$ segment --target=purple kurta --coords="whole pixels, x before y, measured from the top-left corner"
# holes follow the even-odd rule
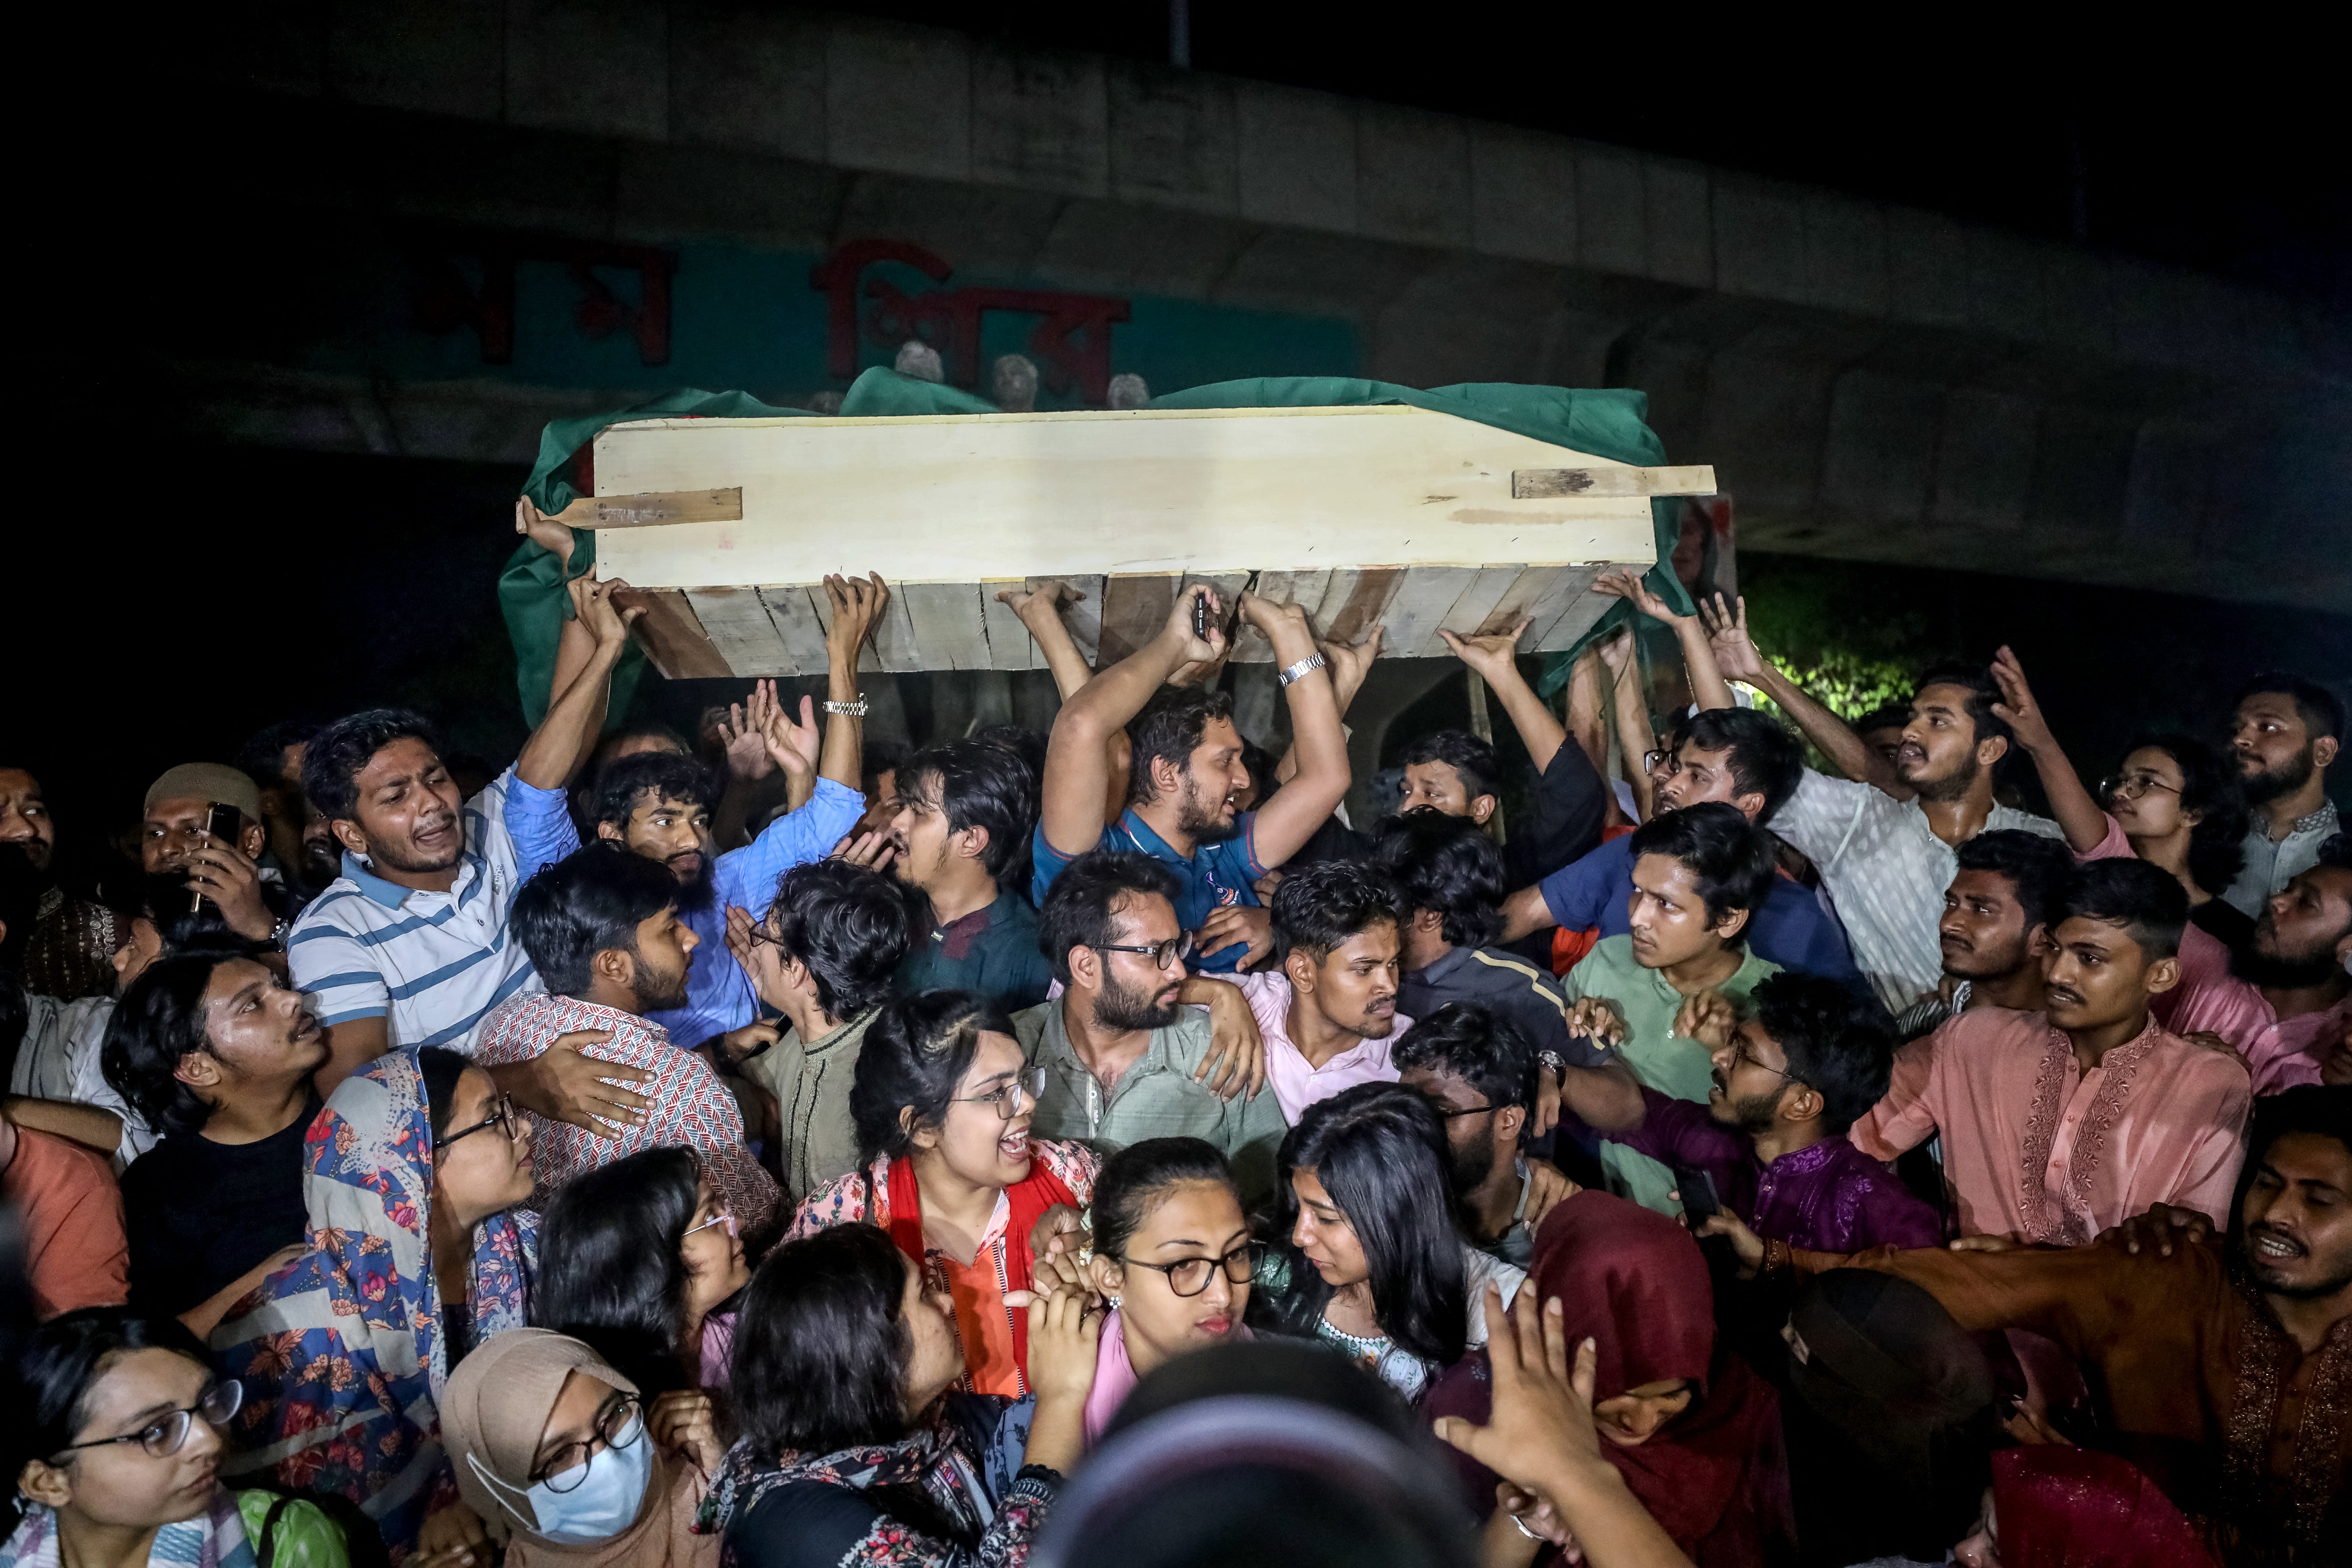
[[[1860,1151],[1842,1133],[1763,1165],[1746,1135],[1714,1120],[1707,1107],[1643,1089],[1646,1118],[1640,1128],[1607,1136],[1665,1164],[1704,1170],[1713,1177],[1719,1198],[1761,1238],[1811,1250],[1843,1251],[1878,1246],[1910,1248],[1940,1247],[1945,1237],[1935,1208],[1910,1191],[1890,1169]]]

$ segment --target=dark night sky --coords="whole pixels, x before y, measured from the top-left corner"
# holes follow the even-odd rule
[[[2074,235],[2078,194],[2090,243],[2352,303],[2352,184],[2336,53],[2280,28],[2233,37],[2223,14],[2203,14],[2193,33],[2144,13],[2106,34],[2053,27],[2051,15],[1958,7],[1889,10],[1844,23],[1791,19],[1786,8],[1727,19],[1724,7],[1334,7],[1192,0],[1192,65],[1199,68],[1505,121],[1820,185],[2057,237]],[[1087,5],[848,0],[826,9],[947,26],[1013,41],[1165,61],[1170,46],[1165,0]]]

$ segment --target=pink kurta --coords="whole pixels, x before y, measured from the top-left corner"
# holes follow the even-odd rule
[[[1312,1066],[1287,1035],[1287,1015],[1294,993],[1286,977],[1272,973],[1218,977],[1238,984],[1247,998],[1264,1042],[1268,1086],[1274,1090],[1286,1121],[1295,1125],[1307,1106],[1364,1082],[1396,1081],[1400,1073],[1390,1058],[1392,1046],[1412,1025],[1412,1019],[1398,1013],[1388,1034],[1340,1051],[1319,1068]]]
[[[2273,1011],[2253,985],[2231,974],[2229,950],[2220,940],[2193,923],[2184,927],[2177,956],[2181,974],[2178,984],[2152,999],[2151,1014],[2163,1027],[2177,1036],[2210,1031],[2243,1053],[2248,1053],[2257,1034],[2273,1022]]]
[[[2218,1219],[2226,1215],[2242,1158],[2240,1144],[2252,1098],[2247,1069],[2231,1056],[2191,1045],[2152,1024],[2084,1075],[2067,1037],[2042,1014],[1983,1007],[1963,1013],[1900,1053],[1890,1091],[1849,1133],[1858,1149],[1886,1161],[1941,1132],[1944,1172],[1964,1234],[1997,1234],[2035,1243],[2078,1245],[2158,1201],[2194,1208]]]

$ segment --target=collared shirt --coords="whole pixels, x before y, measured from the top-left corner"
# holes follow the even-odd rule
[[[1250,1005],[1265,1047],[1268,1087],[1275,1092],[1286,1120],[1294,1125],[1307,1106],[1364,1082],[1395,1082],[1400,1075],[1391,1059],[1391,1047],[1413,1021],[1401,1010],[1393,1016],[1390,1030],[1379,1037],[1363,1039],[1333,1056],[1319,1068],[1312,1065],[1288,1036],[1288,1012],[1296,993],[1286,975],[1265,972],[1234,977]]]
[[[2333,800],[2324,798],[2318,809],[2293,821],[2286,837],[2274,841],[2270,838],[2267,823],[2258,813],[2242,841],[2244,865],[2221,899],[2251,918],[2258,919],[2268,898],[2284,889],[2292,878],[2316,864],[2319,847],[2339,829],[2339,811]]]
[[[520,942],[510,939],[507,916],[520,882],[516,849],[504,818],[516,782],[511,768],[468,803],[461,814],[464,845],[456,881],[446,893],[412,889],[383,880],[346,850],[341,876],[305,909],[288,937],[287,956],[295,985],[311,995],[321,1023],[329,1026],[365,1017],[388,1017],[388,1046],[405,1048],[442,1045],[470,1056],[477,1029],[490,1009],[511,995],[544,988]]]
[[[90,1106],[114,1113],[122,1125],[112,1163],[117,1174],[157,1142],[157,1135],[103,1075],[101,1046],[117,1002],[113,995],[87,996],[69,1001],[27,994],[27,1023],[5,1091],[11,1094]]]
[[[2258,1099],[2291,1088],[2323,1084],[2322,1066],[2341,1041],[2347,1016],[2352,1016],[2352,994],[2341,999],[2333,1006],[2282,1021],[2273,1005],[2259,991],[2248,986],[2257,1011],[2254,1026],[2242,1039],[2229,1037],[2243,1056],[2252,1077],[2253,1093]]]
[[[777,1100],[783,1148],[782,1164],[790,1190],[803,1196],[859,1167],[857,1137],[849,1109],[849,1097],[865,1032],[881,1009],[874,1006],[811,1041],[803,1041],[795,1028],[787,1028],[776,1043],[743,1064],[743,1074],[767,1089]]]
[[[1766,826],[1811,861],[1832,896],[1856,962],[1890,1012],[1899,1016],[1937,987],[1943,970],[1938,930],[1945,896],[1958,868],[1957,851],[1935,834],[1918,800],[1898,801],[1870,784],[1832,779],[1807,770],[1793,795]],[[2021,830],[2063,839],[2063,832],[2056,821],[1998,805],[1990,812],[1983,830]],[[2106,839],[2077,861],[2132,853],[2118,823],[2108,817]]]
[[[2066,1036],[2042,1014],[1981,1006],[1960,1015],[1897,1053],[1889,1094],[1855,1123],[1849,1135],[1862,1152],[1885,1161],[1940,1133],[1945,1174],[1962,1235],[1992,1234],[2041,1244],[2079,1245],[2158,1202],[2197,1209],[2219,1221],[2229,1216],[2252,1096],[2247,1068],[2233,1057],[2188,1043],[2151,1022],[2136,1038],[2110,1051],[2085,1075]]]
[[[1869,989],[1851,953],[1845,933],[1814,893],[1787,876],[1776,873],[1763,905],[1753,911],[1745,936],[1751,949],[1782,968],[1832,978],[1861,993]],[[1560,928],[1570,931],[1597,930],[1603,938],[1630,932],[1629,904],[1633,892],[1633,874],[1635,859],[1631,834],[1615,837],[1538,884],[1546,907]]]
[[[751,844],[714,858],[708,903],[680,906],[679,916],[701,943],[690,959],[686,1005],[646,1015],[667,1031],[672,1043],[688,1048],[753,1021],[760,1014],[750,981],[725,943],[726,908],[732,903],[764,920],[782,874],[796,866],[823,858],[854,826],[866,805],[862,795],[821,776],[808,802],[772,822]],[[562,790],[540,790],[515,778],[508,820],[524,877],[567,857],[582,846]]]
[[[1940,1218],[1933,1206],[1910,1191],[1885,1164],[1859,1152],[1844,1134],[1833,1135],[1767,1163],[1759,1159],[1750,1137],[1716,1121],[1708,1108],[1643,1088],[1644,1121],[1639,1128],[1605,1136],[1668,1166],[1700,1169],[1712,1175],[1720,1203],[1738,1215],[1759,1237],[1813,1250],[1848,1252],[1881,1246],[1916,1247],[1940,1246],[1944,1239]]]
[[[1039,945],[1037,912],[1017,890],[1007,888],[989,905],[944,924],[934,924],[926,938],[909,952],[895,975],[895,988],[901,995],[939,987],[972,991],[985,994],[1011,1012],[1044,1002],[1053,983],[1053,973]]]
[[[1174,871],[1181,883],[1174,910],[1181,930],[1196,932],[1213,911],[1219,907],[1260,905],[1254,885],[1269,869],[1258,860],[1254,845],[1255,813],[1241,814],[1235,837],[1218,843],[1199,845],[1190,858],[1181,856],[1129,807],[1104,830],[1095,848],[1147,854]],[[1041,827],[1034,836],[1031,900],[1041,910],[1052,883],[1075,858],[1052,847]],[[1191,966],[1200,973],[1227,973],[1236,969],[1245,953],[1245,945],[1237,942],[1209,957],[1193,956]]]
[[[1642,966],[1633,955],[1631,934],[1606,937],[1566,978],[1566,998],[1570,1003],[1590,995],[1612,1003],[1625,1022],[1625,1037],[1616,1052],[1645,1087],[1669,1096],[1704,1105],[1713,1082],[1711,1053],[1701,1042],[1674,1034],[1674,1024],[1686,998],[1660,971]],[[1632,1201],[1670,1215],[1680,1207],[1668,1194],[1675,1186],[1671,1168],[1622,1141],[1603,1144],[1600,1158],[1613,1190]],[[1763,979],[1780,972],[1779,966],[1743,948],[1740,966],[1712,990],[1727,998],[1742,999]]]
[[[651,1082],[618,1083],[654,1101],[647,1121],[636,1125],[604,1121],[618,1135],[608,1137],[530,1111],[536,1181],[530,1205],[543,1210],[558,1190],[581,1174],[641,1151],[669,1147],[691,1148],[743,1231],[757,1234],[773,1218],[782,1196],[775,1182],[757,1163],[747,1145],[740,1112],[731,1094],[702,1058],[672,1044],[660,1026],[645,1017],[564,995],[541,993],[511,998],[483,1020],[474,1059],[487,1067],[530,1060],[545,1052],[560,1036],[583,1030],[611,1030],[610,1042],[583,1045],[581,1055],[642,1068],[656,1074]]]
[[[1513,1022],[1536,1051],[1554,1051],[1571,1066],[1597,1067],[1610,1059],[1606,1047],[1586,1038],[1569,1035],[1566,1025],[1566,1000],[1559,981],[1522,960],[1496,950],[1456,947],[1424,968],[1403,973],[1396,1000],[1400,1010],[1424,1020],[1443,1005],[1457,1002],[1476,1003]]]
[[[1084,1141],[1106,1156],[1129,1144],[1156,1137],[1187,1136],[1203,1139],[1224,1155],[1245,1205],[1262,1200],[1275,1189],[1275,1154],[1289,1128],[1276,1095],[1266,1093],[1226,1101],[1192,1077],[1212,1049],[1212,1028],[1205,1010],[1184,1006],[1177,1022],[1151,1032],[1143,1052],[1108,1090],[1077,1055],[1069,1039],[1063,1016],[1064,1000],[1056,999],[1014,1015],[1013,1021],[1029,1063],[1048,1069],[1032,1124],[1037,1137]]]

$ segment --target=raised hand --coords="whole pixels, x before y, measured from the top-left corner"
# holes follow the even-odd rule
[[[859,649],[886,610],[890,593],[878,574],[869,574],[866,579],[829,574],[823,581],[831,605],[832,623],[827,628],[826,642],[829,656],[836,664],[845,659],[854,668]]]
[[[1634,639],[1632,628],[1622,627],[1595,645],[1601,658],[1611,672],[1612,678],[1623,676],[1634,658]]]
[[[1602,574],[1593,581],[1593,592],[1627,600],[1644,616],[1671,626],[1691,618],[1674,614],[1662,598],[1648,586],[1642,574],[1631,568],[1619,568]]]
[[[1349,702],[1360,688],[1380,654],[1384,636],[1384,624],[1376,624],[1356,644],[1346,646],[1327,642],[1317,645],[1327,661],[1343,714]]]
[[[1037,583],[1036,586],[1008,587],[998,592],[994,597],[1025,622],[1033,613],[1057,615],[1062,605],[1077,603],[1087,596],[1083,592],[1062,579],[1046,579]]]
[[[887,829],[876,829],[861,833],[854,833],[838,841],[827,857],[881,872],[887,871],[896,856],[896,842]]]
[[[779,709],[772,679],[757,680],[745,703],[730,705],[726,716],[718,721],[719,735],[725,751],[730,773],[747,784],[767,777],[776,765],[767,742],[766,731],[771,715]]]
[[[1737,1007],[1718,993],[1709,989],[1685,998],[1670,1028],[1670,1037],[1695,1040],[1712,1051],[1727,1045],[1740,1021]]]
[[[1440,627],[1438,635],[1455,656],[1492,687],[1517,675],[1515,661],[1518,643],[1532,623],[1523,616],[1510,630],[1502,634],[1465,637]]]
[[[1221,624],[1221,604],[1213,585],[1203,583],[1192,583],[1180,593],[1161,634],[1168,646],[1177,650],[1176,666],[1219,664],[1225,658],[1227,638]],[[1206,602],[1209,624],[1205,639],[1193,632],[1195,601]],[[1244,613],[1246,616],[1250,595],[1243,595]]]
[[[1601,997],[1586,995],[1570,1005],[1566,1016],[1567,1029],[1570,1035],[1590,1039],[1605,1047],[1615,1047],[1622,1045],[1627,1032],[1625,1022],[1611,1003]]]
[[[1493,1384],[1490,1420],[1483,1426],[1454,1415],[1435,1422],[1436,1436],[1524,1489],[1538,1489],[1558,1459],[1603,1464],[1591,1411],[1597,1358],[1593,1341],[1586,1338],[1578,1347],[1571,1370],[1560,1301],[1553,1297],[1538,1310],[1533,1282],[1522,1286],[1511,1312],[1505,1312],[1498,1285],[1488,1283],[1479,1304],[1486,1315]]]
[[[1710,602],[1702,598],[1697,606],[1707,634],[1710,650],[1723,678],[1752,684],[1761,681],[1767,666],[1749,636],[1743,595],[1731,605],[1718,592]]]
[[[551,552],[566,570],[574,546],[573,533],[569,526],[541,511],[527,496],[519,496],[515,510],[515,531],[529,538]]]
[[[2033,697],[2021,664],[2011,647],[2005,645],[1998,650],[1990,671],[2002,692],[2003,700],[1993,704],[1990,711],[2009,723],[2020,746],[2030,752],[2055,748],[2056,741]]]
[[[822,735],[815,721],[813,698],[802,697],[800,722],[794,724],[789,713],[780,703],[772,706],[761,731],[762,742],[769,757],[790,775],[800,778],[813,773],[817,766]]]
[[[566,584],[579,623],[588,631],[600,648],[616,647],[626,640],[631,626],[646,613],[642,601],[624,608],[617,595],[629,592],[629,584],[618,578],[608,583],[597,581],[593,573]]]
[[[231,929],[249,941],[267,941],[275,926],[276,918],[264,900],[258,867],[232,842],[207,837],[186,857],[185,869],[191,890],[212,900]]]

